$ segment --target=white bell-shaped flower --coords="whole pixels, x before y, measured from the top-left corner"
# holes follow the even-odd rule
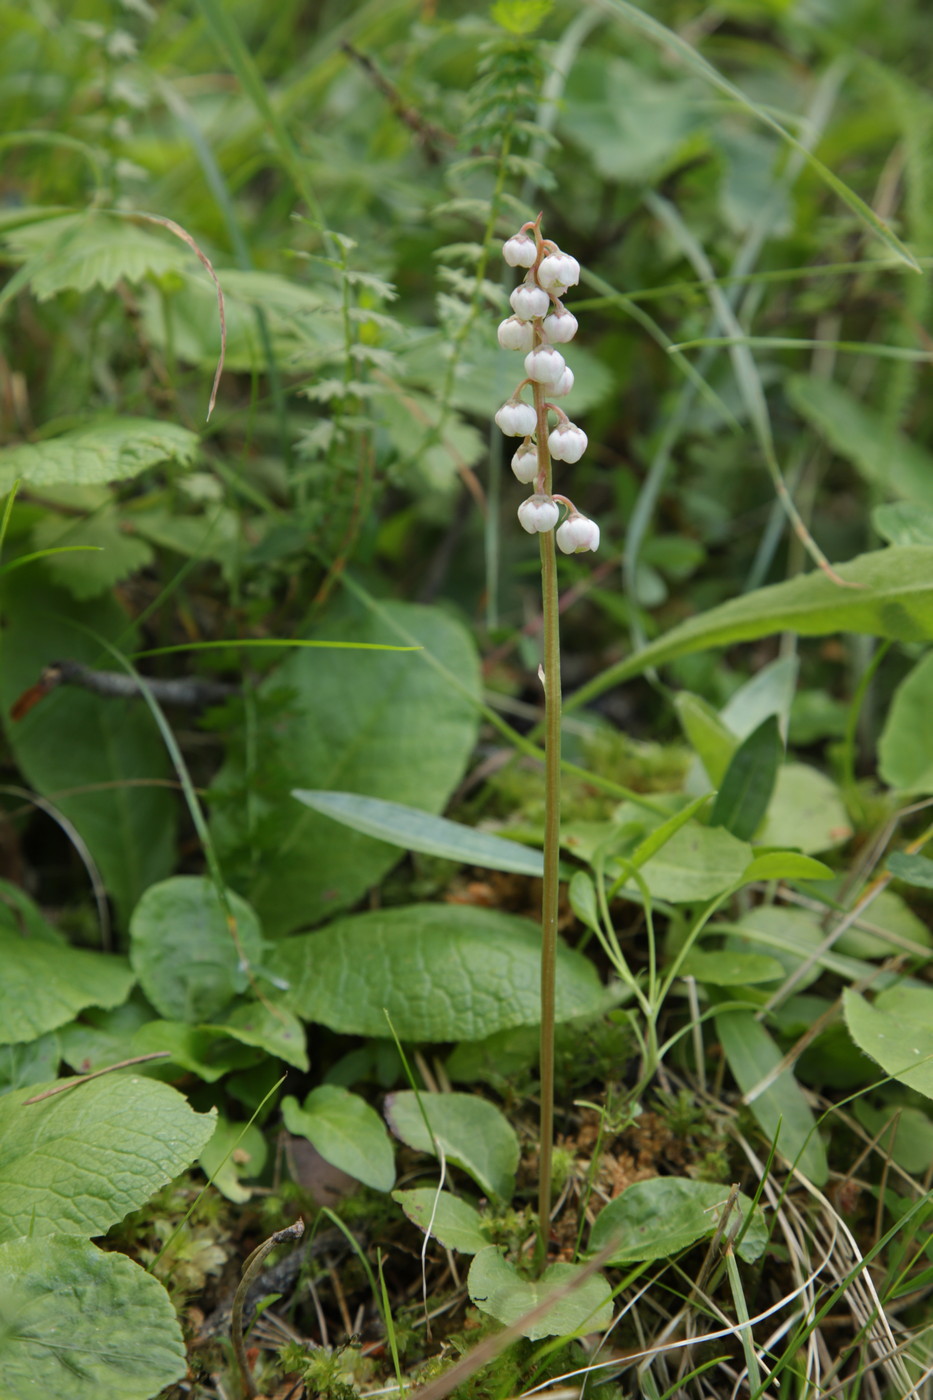
[[[498,342],[503,349],[528,352],[532,349],[534,336],[533,328],[530,322],[521,320],[515,315],[502,321],[498,328]]]
[[[565,554],[594,551],[598,548],[600,539],[600,528],[593,520],[575,513],[568,516],[557,530],[556,541],[558,546]]]
[[[565,369],[559,381],[555,384],[548,387],[549,396],[553,399],[563,397],[570,393],[574,384],[574,374],[568,365]]]
[[[510,399],[495,413],[495,421],[506,436],[525,437],[534,432],[537,424],[537,417],[535,409],[530,405]]]
[[[523,233],[519,233],[509,238],[503,245],[503,256],[508,266],[530,268],[534,264],[537,254],[537,247],[534,239]]]
[[[559,287],[564,288],[579,284],[580,268],[578,261],[570,255],[560,252],[548,254],[543,260],[537,269],[537,279],[540,286],[548,290],[555,290]]]
[[[523,321],[530,321],[536,318],[541,318],[546,315],[550,306],[550,299],[546,291],[533,283],[524,282],[513,290],[510,296],[510,304],[516,316]]]
[[[546,532],[553,529],[559,519],[559,508],[549,495],[533,494],[518,506],[518,520],[527,533]]]
[[[570,342],[575,336],[578,329],[578,322],[573,313],[561,306],[546,317],[544,324],[544,331],[551,344],[562,344]]]
[[[563,356],[550,345],[543,345],[526,355],[524,363],[526,375],[536,382],[549,386],[559,382],[567,367]]]
[[[587,435],[574,424],[568,421],[561,423],[550,432],[548,439],[549,451],[553,459],[570,463],[578,462],[586,450],[588,443]]]
[[[517,480],[523,484],[529,484],[534,481],[538,471],[538,456],[536,447],[526,440],[519,448],[511,459],[511,468]]]

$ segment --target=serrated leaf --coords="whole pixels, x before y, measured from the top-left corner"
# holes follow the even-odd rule
[[[290,984],[284,999],[300,1017],[352,1035],[385,1036],[388,1030],[387,1014],[402,1041],[441,1041],[476,1040],[509,1026],[537,1023],[540,1017],[540,929],[528,920],[478,907],[426,904],[369,912],[338,920],[320,932],[295,936],[279,944],[269,958],[270,968]],[[559,1021],[600,1010],[604,993],[590,961],[560,943],[557,958],[556,1014]]]
[[[123,958],[64,946],[55,948],[53,957],[49,945],[0,927],[0,1043],[30,1041],[72,1020],[80,1011],[89,1006],[113,1007],[125,1000],[135,980],[133,972]]]
[[[181,1095],[166,1084],[136,1075],[116,1074],[85,1082],[34,1104],[24,1103],[36,1090],[19,1090],[0,1099],[0,1242],[28,1234],[34,1238],[54,1234],[102,1234],[129,1212],[142,1206],[154,1192],[190,1164],[214,1131],[214,1113],[196,1114]]]
[[[837,568],[840,578],[857,587],[841,587],[820,570],[737,597],[674,628],[633,655],[612,666],[579,689],[565,702],[564,711],[573,711],[599,695],[646,670],[690,653],[788,631],[808,636],[849,631],[907,641],[923,641],[933,638],[933,548],[902,546],[865,554]]]
[[[288,713],[258,730],[259,765],[252,781],[262,809],[263,855],[248,891],[267,931],[274,935],[338,912],[357,900],[401,858],[397,847],[336,825],[332,820],[295,802],[290,793],[295,786],[360,793],[436,812],[445,805],[473,749],[477,725],[475,708],[417,653],[299,650],[290,655],[260,690],[293,691]],[[388,602],[377,614],[348,615],[313,634],[319,639],[374,643],[405,641],[392,631],[395,623],[455,675],[470,694],[478,695],[479,679],[475,646],[464,628],[438,610]],[[242,758],[231,757],[215,782],[215,832],[222,849],[240,859],[250,836],[241,791],[245,781]]]
[[[236,925],[236,941],[211,880],[205,877],[177,876],[150,887],[136,907],[130,920],[131,962],[146,995],[163,1017],[190,1022],[207,1021],[222,1014],[234,997],[245,992],[249,984],[242,957],[254,964],[261,962],[264,946],[260,925],[252,908],[242,899],[228,890],[227,897]]]
[[[843,1008],[846,1024],[856,1045],[895,1079],[929,1098],[933,1098],[933,990],[926,987],[907,988],[895,987],[880,993],[874,1005],[849,987],[843,991]]]
[[[43,442],[0,449],[0,492],[8,492],[18,478],[32,488],[61,484],[84,485],[128,479],[166,460],[189,466],[198,452],[199,442],[196,434],[174,423],[141,418],[102,419]]]
[[[724,827],[741,841],[750,840],[765,817],[775,786],[784,751],[777,716],[770,715],[742,742],[732,755],[710,813],[711,825]]]
[[[376,1190],[386,1192],[391,1190],[395,1182],[395,1162],[391,1142],[379,1115],[363,1098],[338,1085],[324,1084],[310,1092],[301,1106],[293,1096],[286,1096],[282,1102],[283,1119],[290,1133],[307,1138],[327,1162]]]
[[[187,1374],[186,1350],[175,1310],[163,1286],[152,1276],[122,1253],[101,1251],[82,1239],[54,1237],[23,1239],[0,1244],[0,1362],[4,1400],[44,1400],[67,1396],[69,1400],[92,1400],[119,1395],[120,1400],[148,1400]]]
[[[539,852],[525,847],[518,843],[403,804],[351,793],[295,789],[292,795],[305,805],[357,831],[402,848],[482,867],[539,877],[543,876],[543,858]]]
[[[928,720],[933,699],[933,653],[927,653],[913,668],[897,688],[888,711],[878,748],[879,771],[885,783],[896,790],[907,793],[925,793],[933,791],[933,747]]]
[[[132,573],[147,566],[153,559],[153,551],[148,544],[123,530],[116,510],[106,510],[82,520],[66,519],[51,513],[39,522],[33,532],[33,543],[38,550],[67,545],[66,551],[47,557],[44,567],[56,584],[67,589],[75,599],[83,600],[99,595]]]
[[[394,1133],[411,1148],[436,1155],[435,1141],[448,1161],[464,1169],[486,1194],[509,1201],[514,1189],[514,1176],[520,1153],[518,1140],[514,1130],[499,1109],[486,1100],[470,1094],[399,1091],[387,1096],[385,1106],[386,1117]]]
[[[617,1237],[618,1246],[610,1262],[620,1264],[666,1258],[715,1233],[722,1217],[722,1209],[729,1197],[729,1188],[721,1185],[674,1177],[657,1177],[632,1183],[599,1213],[590,1234],[589,1249],[595,1253],[606,1247]],[[736,1253],[749,1264],[759,1258],[767,1244],[768,1232],[763,1216],[746,1195],[740,1192],[726,1228],[727,1236],[732,1238],[748,1222]]]
[[[776,1144],[777,1150],[784,1160],[794,1164],[818,1187],[827,1181],[828,1167],[824,1148],[817,1129],[814,1115],[801,1088],[790,1069],[783,1069],[769,1085],[752,1099],[750,1108],[767,1140]],[[715,1027],[731,1071],[743,1094],[748,1094],[782,1062],[781,1052],[765,1028],[750,1011],[722,1011],[715,1016]]]
[[[468,1276],[468,1292],[475,1305],[504,1325],[519,1323],[523,1317],[553,1294],[559,1294],[554,1303],[543,1315],[521,1329],[523,1335],[533,1341],[552,1336],[562,1336],[603,1331],[612,1320],[611,1288],[600,1274],[584,1276],[577,1287],[571,1287],[581,1276],[582,1266],[568,1263],[557,1263],[546,1269],[539,1280],[524,1278],[495,1246],[489,1246],[475,1255]]]
[[[392,1191],[392,1198],[401,1206],[407,1217],[423,1231],[439,1241],[443,1247],[467,1255],[475,1254],[490,1243],[482,1228],[482,1217],[476,1209],[464,1200],[446,1191],[439,1191],[431,1187]]]
[[[69,214],[20,227],[7,233],[6,240],[17,255],[31,258],[29,285],[40,302],[66,290],[86,293],[96,286],[111,290],[122,280],[135,284],[150,275],[157,276],[184,270],[188,266],[191,255],[184,252],[168,233],[159,236],[140,227],[128,219],[118,218],[99,212],[76,215]]]

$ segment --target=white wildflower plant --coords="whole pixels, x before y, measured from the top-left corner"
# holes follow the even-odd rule
[[[566,396],[573,388],[574,376],[556,345],[567,345],[577,333],[578,319],[562,305],[561,296],[579,281],[579,262],[541,234],[539,218],[526,224],[503,244],[503,255],[508,266],[526,270],[524,280],[510,294],[511,315],[498,326],[498,340],[501,348],[523,352],[525,377],[494,418],[504,435],[525,439],[510,461],[516,480],[532,487],[532,493],[518,509],[520,525],[530,533],[545,533],[558,527],[562,505],[567,511],[555,537],[558,547],[565,553],[580,553],[598,548],[600,534],[598,525],[579,513],[568,498],[553,494],[551,487],[551,461],[577,463],[587,449],[587,435],[551,400]],[[534,406],[522,400],[520,395],[527,386],[534,390]],[[557,421],[549,428],[549,415]]]

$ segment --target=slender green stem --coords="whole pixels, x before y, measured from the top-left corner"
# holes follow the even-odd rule
[[[554,1112],[554,1048],[556,957],[558,915],[561,778],[561,691],[559,617],[555,531],[540,532],[543,617],[545,724],[545,823],[543,859],[540,1057],[539,1246],[539,1263],[546,1263],[550,1211]],[[546,494],[551,493],[551,466],[547,443],[548,435],[544,388],[536,382],[534,389],[540,481]]]

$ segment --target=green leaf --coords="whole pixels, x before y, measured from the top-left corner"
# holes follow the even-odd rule
[[[824,1185],[828,1175],[828,1165],[813,1113],[801,1088],[790,1069],[784,1069],[750,1104],[751,1110],[767,1140],[775,1144],[782,1159],[795,1164],[817,1186]],[[778,1047],[751,1011],[722,1011],[715,1016],[715,1027],[732,1074],[743,1094],[748,1094],[781,1063],[782,1056]]]
[[[0,1045],[0,1095],[54,1078],[62,1057],[59,1035],[47,1034],[29,1042],[12,1045]]]
[[[243,958],[253,965],[261,962],[264,946],[260,926],[252,908],[229,890],[227,896],[236,924],[236,942],[212,881],[205,877],[177,876],[150,887],[134,910],[130,923],[131,961],[146,995],[163,1017],[191,1022],[207,1021],[221,1014],[233,999],[249,987]]]
[[[565,711],[577,709],[599,695],[644,671],[697,651],[730,645],[784,631],[810,636],[847,631],[907,641],[921,641],[933,638],[933,549],[904,546],[868,553],[838,567],[839,577],[856,587],[841,587],[820,570],[737,597],[679,625],[633,655],[612,666],[573,693],[565,704]]]
[[[487,1195],[510,1201],[514,1190],[514,1174],[518,1165],[520,1152],[516,1133],[500,1110],[488,1101],[471,1094],[400,1091],[388,1095],[385,1104],[386,1117],[393,1132],[411,1148],[435,1155],[435,1140],[447,1161],[464,1169]]]
[[[269,959],[271,969],[290,984],[284,999],[300,1017],[349,1034],[384,1036],[388,1029],[386,1012],[401,1040],[448,1041],[480,1039],[507,1026],[538,1023],[540,1015],[540,930],[531,921],[494,911],[468,906],[426,904],[369,912],[338,920],[320,932],[295,936],[281,943]],[[560,944],[557,959],[557,1018],[563,1020],[602,1009],[604,995],[596,973],[588,959]]]
[[[307,806],[355,830],[402,848],[482,867],[539,877],[543,876],[543,859],[540,852],[526,848],[516,842],[402,804],[350,793],[302,790],[297,788],[292,795]]]
[[[706,952],[693,949],[684,959],[679,968],[678,976],[693,976],[699,982],[718,986],[749,985],[781,979],[784,975],[783,965],[776,959],[762,954],[741,953],[730,951]]]
[[[253,1191],[242,1183],[242,1178],[254,1179],[262,1172],[268,1153],[266,1141],[260,1128],[255,1123],[235,1123],[219,1116],[214,1132],[200,1153],[199,1164],[215,1188],[229,1200],[242,1204],[251,1198]]]
[[[590,1253],[599,1252],[617,1238],[618,1245],[610,1260],[614,1265],[666,1258],[715,1233],[730,1192],[727,1186],[675,1177],[655,1177],[648,1180],[634,1182],[601,1211],[593,1225],[589,1241]],[[750,1264],[760,1257],[767,1245],[768,1231],[762,1213],[745,1194],[740,1193],[726,1227],[727,1237],[734,1237],[752,1215],[736,1253]]]
[[[28,283],[38,300],[43,301],[63,291],[89,292],[95,285],[111,290],[121,281],[135,283],[150,275],[158,276],[187,269],[190,258],[167,232],[161,236],[149,232],[130,221],[98,212],[76,215],[70,214],[21,226],[7,233],[5,240],[16,255],[33,259]]]
[[[757,834],[757,840],[766,847],[798,849],[809,854],[829,849],[848,839],[853,832],[837,785],[826,775],[807,764],[788,762],[780,769],[766,817]]]
[[[135,979],[128,965],[122,958],[63,946],[52,948],[47,944],[0,927],[0,966],[4,970],[0,979],[0,1043],[29,1041],[72,1020],[80,1011],[89,1006],[114,1007],[126,999]]]
[[[286,1096],[282,1102],[283,1119],[289,1132],[307,1138],[327,1162],[376,1190],[386,1192],[391,1190],[395,1181],[394,1153],[386,1130],[376,1111],[360,1097],[337,1085],[324,1084],[310,1092],[301,1107],[293,1096]]]
[[[148,468],[166,461],[175,461],[184,466],[191,465],[198,451],[199,441],[196,434],[171,422],[125,417],[98,420],[54,438],[0,450],[0,492],[8,492],[18,478],[34,489],[60,484],[83,485],[133,478]]]
[[[869,482],[918,506],[933,507],[933,456],[909,438],[891,428],[884,417],[863,405],[858,399],[830,381],[812,376],[792,376],[788,382],[788,396],[792,404],[827,440],[837,453],[852,462]]]
[[[600,928],[596,888],[592,879],[585,871],[576,871],[571,878],[568,889],[568,896],[571,907],[575,915],[586,927],[598,933]]]
[[[152,563],[153,552],[149,545],[121,529],[121,519],[116,510],[103,510],[83,520],[68,519],[54,514],[46,515],[33,530],[33,544],[39,551],[61,545],[69,548],[46,559],[45,568],[56,585],[66,588],[74,598],[82,600],[98,596],[126,577]],[[73,550],[81,551],[81,560]]]
[[[890,872],[894,877],[918,888],[933,889],[933,860],[922,855],[905,852],[894,852],[888,858],[887,865]]]
[[[778,718],[771,714],[737,748],[731,759],[710,813],[711,826],[723,826],[740,840],[751,840],[766,814],[776,782],[784,751]]]
[[[471,1255],[486,1247],[490,1241],[482,1229],[482,1216],[472,1205],[448,1192],[429,1187],[392,1191],[392,1197],[402,1208],[408,1218],[422,1230],[438,1240],[443,1247],[467,1255]]]
[[[906,545],[933,546],[933,507],[919,507],[915,503],[899,501],[876,506],[871,515],[873,527],[882,538],[891,545]]]
[[[240,1069],[255,1063],[259,1057],[245,1046],[228,1039],[224,1031],[213,1027],[197,1027],[184,1022],[153,1018],[145,1021],[132,1035],[128,1045],[118,1054],[110,1053],[105,1056],[105,1063],[111,1063],[137,1055],[168,1051],[169,1058],[141,1066],[139,1072],[171,1081],[178,1078],[178,1068],[193,1074],[208,1083],[215,1082],[232,1069]],[[65,1034],[69,1063],[74,1063],[74,1054],[79,1051],[85,1038],[69,1029]],[[93,1048],[94,1038],[88,1036],[89,1048]]]
[[[603,1331],[612,1320],[612,1298],[609,1283],[599,1273],[584,1277],[578,1287],[570,1287],[580,1277],[582,1266],[566,1263],[552,1264],[537,1281],[525,1278],[501,1254],[497,1246],[489,1246],[475,1255],[468,1276],[468,1292],[475,1305],[504,1325],[518,1324],[528,1312],[544,1302],[553,1294],[561,1294],[543,1315],[522,1329],[522,1335],[534,1341],[549,1337]]]
[[[306,1072],[309,1067],[304,1027],[295,1015],[277,1001],[267,1004],[257,1001],[247,1001],[238,1003],[221,1024],[211,1027],[247,1045],[255,1046]]]
[[[262,847],[248,894],[269,933],[278,934],[338,912],[357,900],[401,858],[396,846],[338,825],[321,813],[296,804],[291,794],[295,786],[360,793],[437,813],[446,803],[472,751],[477,727],[475,708],[427,663],[423,654],[312,650],[293,651],[264,686],[265,692],[291,688],[293,698],[287,715],[279,715],[255,736],[260,765],[253,780],[262,810]],[[438,610],[388,602],[381,611],[408,631],[474,695],[479,693],[478,662],[472,641],[462,626]],[[242,759],[230,758],[215,783],[215,832],[222,848],[244,865],[252,858]],[[353,642],[385,642],[390,634],[384,618],[367,612],[363,617],[348,614],[314,636]]]
[[[929,1098],[933,1098],[933,989],[925,987],[901,987],[891,988],[879,994],[874,1005],[849,987],[843,991],[843,1008],[846,1024],[856,1045],[890,1076]]]
[[[0,1362],[4,1400],[44,1400],[67,1396],[69,1400],[99,1400],[104,1396],[119,1396],[121,1400],[149,1400],[187,1373],[186,1350],[175,1310],[164,1288],[156,1279],[120,1252],[103,1252],[84,1240],[56,1237],[22,1239],[0,1244]]]
[[[896,689],[879,742],[879,773],[890,787],[905,793],[933,793],[933,740],[928,720],[933,702],[933,653],[926,653]]]
[[[81,604],[38,579],[36,572],[24,570],[3,581],[4,618],[0,672],[0,701],[7,738],[27,783],[41,795],[51,797],[57,810],[72,823],[86,843],[124,920],[145,888],[168,874],[175,862],[176,795],[161,784],[171,774],[163,743],[142,700],[105,698],[74,687],[61,687],[40,702],[19,723],[10,720],[10,707],[53,659],[68,658],[93,666],[107,665],[98,646],[78,625],[133,647],[125,613],[114,598]]]
[[[718,787],[722,780],[738,742],[735,735],[722,720],[710,704],[701,697],[682,690],[675,696],[674,705],[685,735],[700,760],[711,783]]]
[[[641,875],[652,897],[674,903],[688,903],[710,900],[739,882],[751,858],[751,848],[722,828],[708,828],[692,823],[687,827],[679,829],[661,851],[641,867]],[[635,881],[630,881],[622,888],[632,891],[636,889]]]
[[[933,1123],[922,1109],[904,1105],[887,1104],[883,1107],[874,1107],[860,1097],[852,1106],[852,1113],[873,1138],[877,1137],[877,1146],[880,1153],[887,1155],[902,1169],[919,1177],[924,1176],[933,1158]]]
[[[23,1102],[34,1094],[32,1087],[0,1098],[0,1240],[61,1234],[100,1235],[129,1212],[142,1206],[156,1190],[192,1163],[214,1130],[214,1113],[196,1114],[181,1095],[165,1083],[123,1072],[84,1082],[34,1104]]]
[[[804,880],[808,879],[825,880],[833,878],[833,871],[823,863],[805,855],[792,851],[769,851],[754,858],[743,874],[743,883],[780,879],[785,880]]]
[[[855,981],[876,971],[870,964],[840,954],[834,949],[819,951],[826,938],[817,913],[775,905],[760,905],[746,913],[734,924],[716,926],[717,933],[728,930],[731,934],[730,946],[744,952],[752,945],[766,947],[783,965],[787,974],[797,973],[803,963],[808,964],[808,971],[798,983],[798,989],[807,986],[819,976],[822,969],[827,969],[849,981]]]

